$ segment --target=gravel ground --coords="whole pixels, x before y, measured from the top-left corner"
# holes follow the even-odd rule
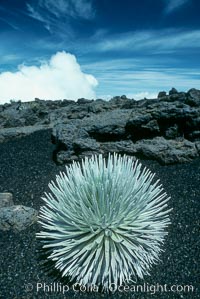
[[[40,244],[35,240],[35,233],[39,231],[39,225],[35,224],[20,233],[0,232],[0,299],[45,298],[139,298],[200,298],[200,293],[198,289],[199,277],[199,259],[200,195],[200,158],[190,163],[180,165],[162,166],[152,161],[141,161],[144,165],[148,166],[160,179],[166,191],[171,197],[170,206],[174,208],[170,216],[172,223],[165,241],[164,248],[160,263],[151,269],[151,276],[145,277],[144,281],[137,281],[137,285],[144,285],[148,291],[137,293],[133,291],[125,293],[119,292],[114,294],[88,293],[83,291],[79,293],[70,289],[64,296],[61,292],[51,291],[51,288],[63,286],[59,283],[67,284],[67,281],[63,281],[59,278],[55,279],[57,275],[55,271],[48,273],[48,265],[43,264],[44,259]],[[48,191],[48,182],[60,171],[66,167],[57,166],[52,160],[52,154],[54,147],[51,142],[51,132],[47,130],[34,133],[30,136],[0,144],[0,192],[13,192],[15,203],[33,207],[38,210],[42,202],[41,197],[45,191]],[[178,286],[178,291],[170,292],[169,288],[174,285]],[[161,286],[166,285],[168,292],[161,292]],[[187,285],[193,285],[193,291],[187,292]],[[45,293],[42,288],[37,291],[40,282],[46,289]],[[153,286],[159,290],[154,294]]]

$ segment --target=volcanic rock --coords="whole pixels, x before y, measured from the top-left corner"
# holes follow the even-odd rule
[[[0,208],[7,207],[14,205],[13,198],[13,197],[12,193],[6,192],[2,193],[0,193]]]
[[[157,138],[142,140],[136,142],[137,153],[138,153],[140,157],[144,157],[150,159],[156,160],[160,162],[162,164],[168,164],[181,163],[188,162],[195,158],[199,156],[198,151],[194,143],[184,139],[168,140],[162,137],[155,137]]]
[[[199,107],[200,105],[200,90],[194,89],[195,88],[191,89],[190,89],[187,94],[187,98],[186,103],[192,106]]]
[[[138,157],[143,157],[147,159],[155,159],[164,164],[187,162],[199,155],[200,129],[200,90],[195,89],[191,89],[187,92],[179,92],[173,87],[168,94],[164,91],[158,93],[158,98],[154,99],[143,99],[136,101],[133,99],[128,99],[125,95],[113,97],[110,101],[105,101],[101,99],[95,100],[90,100],[82,98],[76,102],[68,100],[48,101],[37,99],[33,102],[14,102],[0,106],[0,142],[4,142],[10,139],[30,134],[36,130],[42,130],[52,128],[52,140],[55,145],[55,150],[53,154],[54,160],[60,164],[67,163],[94,154],[102,154],[106,155],[110,152],[115,152],[126,153]]]
[[[178,94],[178,91],[174,88],[173,88],[169,91],[169,95]]]
[[[32,224],[37,221],[37,217],[38,213],[35,209],[21,205],[15,205],[8,207],[4,207],[0,209],[0,230],[6,231],[10,230],[17,231],[15,232],[20,231],[25,229]]]

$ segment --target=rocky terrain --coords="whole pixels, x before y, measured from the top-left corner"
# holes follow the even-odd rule
[[[55,145],[55,149],[53,157],[58,164],[62,164],[81,159],[83,157],[101,153],[105,155],[111,152],[125,153],[140,158],[157,160],[162,164],[170,164],[188,162],[200,155],[200,90],[195,89],[191,89],[187,92],[179,92],[173,87],[168,94],[165,91],[159,92],[157,99],[144,99],[137,101],[133,99],[129,99],[125,96],[115,97],[109,101],[105,101],[100,99],[94,100],[80,99],[76,102],[68,100],[48,101],[37,99],[33,102],[13,102],[6,104],[0,106],[0,142],[5,142],[11,139],[27,135],[37,131],[48,129],[52,129],[52,140]]]
[[[200,161],[199,157],[200,129],[200,91],[192,89],[184,93],[173,89],[167,94],[161,91],[156,99],[145,99],[138,101],[124,97],[116,97],[107,102],[102,100],[90,101],[81,98],[76,102],[64,100],[60,101],[43,101],[38,99],[33,102],[22,103],[14,102],[0,106],[0,249],[0,298],[57,298],[88,298],[92,299],[101,298],[127,298],[149,299],[153,295],[149,292],[129,293],[116,292],[115,294],[87,293],[77,293],[70,289],[66,294],[37,290],[37,283],[44,282],[49,287],[55,281],[64,285],[69,281],[62,279],[42,251],[40,242],[36,239],[36,234],[42,229],[37,220],[38,211],[43,203],[42,198],[45,192],[49,192],[48,183],[61,171],[65,171],[65,163],[96,153],[102,153],[106,156],[110,152],[126,153],[135,157],[146,158],[142,162],[143,167],[149,168],[155,174],[155,180],[160,179],[166,192],[171,198],[169,202],[171,224],[168,229],[168,234],[165,240],[159,263],[150,269],[150,276],[146,276],[144,281],[138,280],[135,284],[162,285],[167,285],[168,291],[164,293],[158,290],[153,296],[155,298],[173,299],[180,298],[200,298],[199,287],[199,235]],[[173,285],[179,286],[178,290],[172,292],[168,289]],[[182,289],[186,286],[192,287],[189,291]]]
[[[48,286],[55,282],[64,285],[68,285],[68,281],[61,278],[51,263],[49,263],[47,257],[41,249],[42,244],[36,239],[36,235],[41,229],[40,223],[34,222],[35,216],[34,209],[38,212],[43,203],[44,192],[50,192],[48,185],[51,180],[55,181],[56,176],[61,171],[65,171],[65,165],[58,165],[51,159],[54,146],[51,141],[51,130],[41,130],[20,138],[16,138],[0,144],[0,194],[2,191],[2,206],[0,203],[0,225],[4,230],[0,229],[0,299],[37,299],[48,298],[57,299],[61,298],[92,299],[165,299],[195,299],[200,298],[199,285],[199,251],[200,187],[200,158],[187,163],[179,163],[166,166],[160,165],[157,161],[145,160],[140,162],[155,174],[155,181],[159,178],[166,192],[171,198],[169,202],[171,224],[168,229],[168,234],[163,245],[159,263],[150,268],[150,276],[145,276],[144,280],[138,279],[135,285],[167,285],[167,289],[174,285],[178,285],[178,291],[170,292],[161,292],[160,288],[154,294],[150,292],[118,292],[110,295],[93,292],[75,292],[71,289],[63,295],[62,292],[46,292],[42,289],[37,291],[37,283],[44,283]],[[183,290],[184,286],[192,286],[191,291]]]

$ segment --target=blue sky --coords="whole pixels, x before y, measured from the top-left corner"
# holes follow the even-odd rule
[[[76,99],[80,94],[76,92],[80,84],[85,85],[80,90],[85,97],[108,97],[125,94],[134,98],[153,97],[159,90],[168,90],[172,87],[185,91],[192,87],[200,88],[200,20],[199,16],[200,6],[200,1],[194,0],[85,0],[0,0],[0,89],[4,90],[0,97],[6,98],[13,96],[9,92],[11,83],[18,98],[24,96],[17,92],[17,86],[27,83],[27,87],[32,77],[31,88],[25,90],[27,97],[31,97],[30,93],[33,89],[38,92],[38,97],[45,97],[41,85],[55,85],[59,97],[66,96]],[[70,93],[59,93],[62,87],[54,81],[64,81]],[[47,84],[43,78],[39,82],[39,78],[43,76],[49,77]],[[62,71],[53,74],[54,69],[61,67]],[[30,72],[29,79],[24,77]],[[49,92],[48,96],[57,97]],[[52,62],[52,56],[58,60]],[[41,88],[37,88],[38,83]]]

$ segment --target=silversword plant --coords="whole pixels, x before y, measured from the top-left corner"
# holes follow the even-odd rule
[[[66,168],[66,172],[56,176],[56,184],[52,181],[49,185],[51,192],[44,196],[45,205],[40,208],[39,221],[43,229],[37,236],[44,242],[44,248],[50,249],[51,253],[49,258],[55,262],[55,267],[61,271],[63,276],[67,276],[79,283],[85,285],[102,285],[104,289],[108,291],[110,284],[121,285],[129,279],[138,277],[142,278],[149,273],[150,266],[159,260],[159,255],[162,250],[161,246],[167,233],[166,228],[170,222],[168,215],[169,211],[167,204],[169,198],[158,181],[153,182],[154,175],[131,157],[115,155],[110,155],[106,161],[101,155],[83,159],[82,164],[75,162]]]

